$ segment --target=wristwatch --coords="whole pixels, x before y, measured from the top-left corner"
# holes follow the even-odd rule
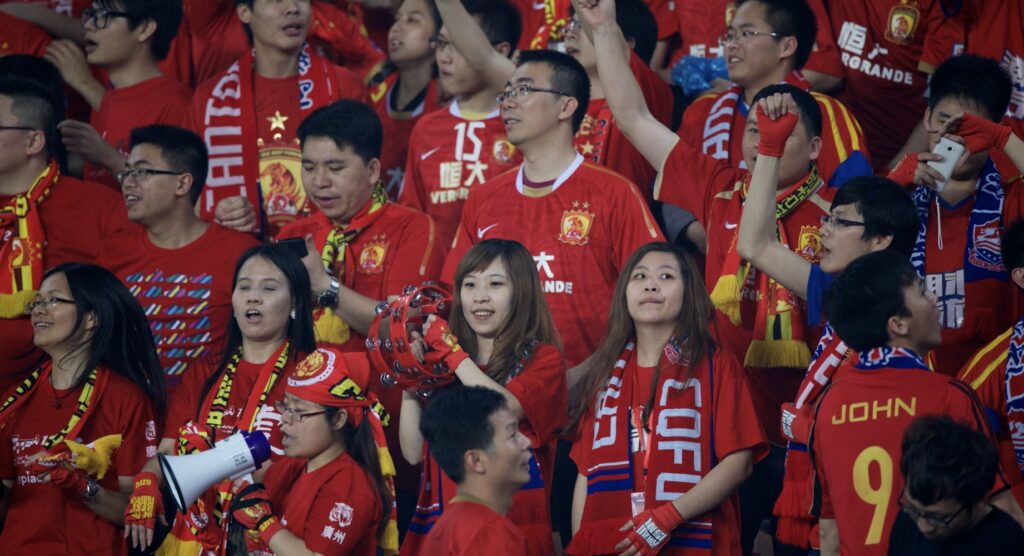
[[[340,287],[340,283],[337,278],[330,276],[330,285],[328,289],[322,292],[317,295],[317,302],[321,307],[334,309],[338,303],[338,295]]]
[[[100,489],[99,483],[91,476],[86,476],[86,487],[83,493],[80,495],[81,499],[87,502],[91,502],[97,495]]]

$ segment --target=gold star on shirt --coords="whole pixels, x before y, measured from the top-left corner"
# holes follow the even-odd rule
[[[281,115],[279,111],[275,111],[275,115],[271,117],[266,118],[270,123],[270,131],[274,131],[275,129],[279,129],[282,131],[286,131],[285,123],[289,118],[286,116]]]
[[[594,144],[593,146],[589,141],[580,146],[581,150],[581,154],[585,155],[589,155],[593,154],[594,148]]]

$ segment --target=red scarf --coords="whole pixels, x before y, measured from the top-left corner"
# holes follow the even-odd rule
[[[46,236],[41,220],[38,207],[50,194],[60,175],[56,162],[52,159],[25,193],[16,195],[0,208],[0,318],[16,318],[24,316],[26,306],[36,294],[45,270],[43,252]]]
[[[684,463],[675,463],[672,449],[648,450],[644,457],[645,469],[634,469],[630,441],[635,408],[632,403],[634,377],[625,375],[625,370],[635,368],[636,356],[632,340],[624,348],[603,390],[596,399],[594,417],[584,423],[582,438],[590,468],[579,471],[587,477],[587,494],[580,528],[567,550],[567,554],[618,554],[614,547],[627,535],[618,529],[632,518],[631,503],[635,473],[643,473],[645,506],[649,509],[684,495],[715,466],[713,430],[714,373],[710,354],[699,363],[696,374],[680,388],[680,381],[687,376],[689,366],[683,362],[672,343],[665,346],[654,401],[647,425],[650,431],[636,431],[641,435],[647,435],[647,447],[657,447],[663,442],[672,444],[682,435],[693,441],[693,434],[698,433],[700,453],[684,458]],[[710,513],[676,527],[669,543],[659,554],[664,556],[675,555],[712,554],[712,525]],[[695,412],[699,415],[700,431],[658,425],[678,423],[679,411]],[[662,474],[683,475],[699,478],[695,483],[663,480]],[[659,481],[665,493],[658,497]]]
[[[216,204],[227,197],[245,196],[254,207],[262,207],[259,167],[258,136],[255,106],[255,89],[253,81],[254,52],[250,51],[228,69],[211,92],[205,107],[204,122],[201,122],[209,151],[210,175],[203,190],[201,216],[212,221]],[[299,55],[299,73],[300,107],[304,118],[316,108],[324,106],[338,99],[338,93],[328,61],[310,50],[309,45],[304,45]],[[242,165],[242,175],[232,174],[231,167]]]
[[[767,368],[776,367],[806,368],[810,359],[810,351],[805,342],[804,315],[797,297],[763,272],[756,272],[757,308],[752,339],[743,362],[745,367]],[[751,270],[750,263],[741,259],[737,250],[738,228],[733,232],[724,261],[722,272],[710,296],[716,307],[736,325],[741,323],[741,293]],[[817,191],[823,183],[814,166],[808,175],[801,181],[778,193],[775,213],[778,237],[783,245],[790,248],[786,232],[781,220]],[[750,177],[748,173],[743,183],[738,185],[739,198],[734,194],[726,210],[726,221],[739,222]]]
[[[738,85],[733,85],[718,97],[713,104],[706,118],[703,130],[702,143],[702,151],[712,158],[729,161],[731,153],[731,140],[734,126],[738,125],[737,114],[741,115],[746,119],[747,107],[740,109],[739,104],[744,94],[744,89]],[[810,91],[811,87],[809,83],[798,70],[794,70],[782,81],[806,91]],[[739,161],[735,166],[744,168],[743,162]]]
[[[101,398],[109,379],[110,370],[101,365],[91,371],[79,395],[76,408],[67,424],[62,430],[46,439],[41,446],[46,451],[61,442],[66,438],[73,439],[77,438],[85,424],[95,411],[97,403]],[[4,401],[0,408],[0,431],[6,426],[8,420],[17,410],[35,391],[35,387],[41,382],[45,383],[49,381],[52,371],[52,361],[48,360],[20,384]]]

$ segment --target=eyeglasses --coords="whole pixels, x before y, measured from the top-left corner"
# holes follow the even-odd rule
[[[49,311],[54,310],[58,304],[66,304],[75,305],[76,301],[55,297],[51,297],[47,299],[36,297],[30,302],[26,304],[25,310],[26,314],[30,314],[38,308],[42,307]]]
[[[567,21],[565,28],[565,32],[574,32],[582,29],[582,23],[578,18],[574,17]]]
[[[0,130],[18,130],[33,131],[37,131],[37,129],[32,127],[22,126],[0,126]]]
[[[328,411],[324,410],[304,413],[300,413],[297,409],[287,406],[283,401],[277,401],[274,405],[278,412],[282,415],[282,419],[285,419],[291,422],[302,422],[309,417],[325,414]]]
[[[947,527],[966,509],[967,505],[962,505],[960,509],[951,515],[945,517],[919,512],[908,505],[905,499],[905,488],[898,500],[901,509],[911,520],[916,521],[922,519],[931,526],[937,528],[943,528]]]
[[[135,169],[127,169],[116,174],[116,177],[119,183],[123,183],[130,178],[136,183],[141,183],[147,180],[150,175],[181,175],[187,172],[181,172],[166,170],[162,170],[147,168],[137,168]]]
[[[88,25],[91,20],[96,29],[105,29],[109,24],[110,17],[123,17],[127,18],[130,14],[126,12],[112,10],[104,8],[94,9],[96,8],[86,8],[82,13],[81,17],[83,25]]]
[[[535,87],[529,84],[522,84],[499,93],[495,97],[498,104],[502,104],[506,100],[510,98],[526,98],[530,92],[544,92],[557,95],[570,97],[574,96],[568,93],[556,90]]]
[[[820,219],[820,226],[825,227],[827,226],[833,228],[862,226],[865,226],[865,223],[841,218],[830,214],[828,215],[822,215]]]
[[[769,36],[777,39],[785,36],[776,32],[767,32],[748,30],[744,30],[737,32],[730,30],[719,37],[718,42],[719,46],[723,46],[727,43],[732,43],[738,45],[742,44],[752,37],[759,36]]]

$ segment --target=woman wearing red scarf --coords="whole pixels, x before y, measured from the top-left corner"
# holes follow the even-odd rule
[[[375,556],[379,545],[385,554],[395,554],[398,547],[398,531],[392,516],[394,466],[387,449],[383,429],[388,417],[375,395],[367,392],[371,378],[370,365],[365,353],[342,353],[334,349],[320,348],[305,358],[288,378],[283,402],[277,404],[282,417],[281,431],[286,456],[268,470],[265,479],[266,491],[258,485],[250,485],[240,490],[232,504],[232,518],[246,528],[247,552],[252,552],[256,538],[276,555],[302,554]]]
[[[442,319],[432,316],[424,326],[423,336],[434,357],[441,358],[464,385],[490,388],[504,395],[510,409],[520,421],[520,431],[532,442],[531,479],[515,496],[507,516],[523,533],[527,540],[528,554],[554,554],[548,505],[553,469],[556,431],[563,424],[566,399],[566,368],[560,352],[557,334],[544,298],[533,258],[521,244],[511,240],[489,239],[474,245],[460,262],[455,274],[455,291],[450,326]],[[424,461],[417,507],[402,546],[402,555],[415,555],[429,532],[456,493],[456,485],[431,457],[425,457],[426,447],[419,429],[422,408],[416,394],[404,391],[400,429],[402,455],[410,462]]]
[[[223,355],[198,361],[195,367],[187,370],[170,406],[158,451],[170,455],[183,455],[209,449],[214,443],[240,431],[260,431],[270,436],[272,446],[279,445],[281,415],[272,407],[284,396],[285,378],[303,356],[315,350],[308,274],[297,256],[286,246],[277,244],[252,247],[241,256],[235,271],[232,296],[233,316],[229,323],[227,344]],[[160,552],[174,554],[204,554],[219,547],[223,540],[223,523],[232,485],[226,481],[204,493],[185,515],[178,513]],[[135,487],[125,512],[125,533],[132,545],[144,548],[152,544],[157,518],[165,513],[160,488],[162,473],[154,456],[135,479]],[[256,471],[258,480],[266,469]],[[280,448],[273,448],[276,456],[281,454]]]
[[[3,480],[0,520],[4,525],[0,540],[5,555],[71,554],[127,554],[127,546],[119,529],[133,475],[142,468],[147,453],[155,451],[154,409],[162,405],[163,377],[144,312],[131,294],[113,274],[97,266],[66,262],[45,273],[36,298],[29,305],[35,343],[49,358],[22,383],[0,398],[0,476]],[[79,444],[92,444],[101,463],[94,467],[79,456]]]
[[[570,452],[579,469],[573,502],[573,539],[566,552],[575,555],[612,554],[740,554],[740,532],[736,489],[751,473],[753,464],[767,453],[768,444],[754,412],[748,388],[740,362],[714,344],[712,322],[714,308],[691,258],[666,243],[650,243],[637,250],[630,258],[616,285],[606,336],[593,357],[591,372],[584,378],[570,409],[581,436]]]

